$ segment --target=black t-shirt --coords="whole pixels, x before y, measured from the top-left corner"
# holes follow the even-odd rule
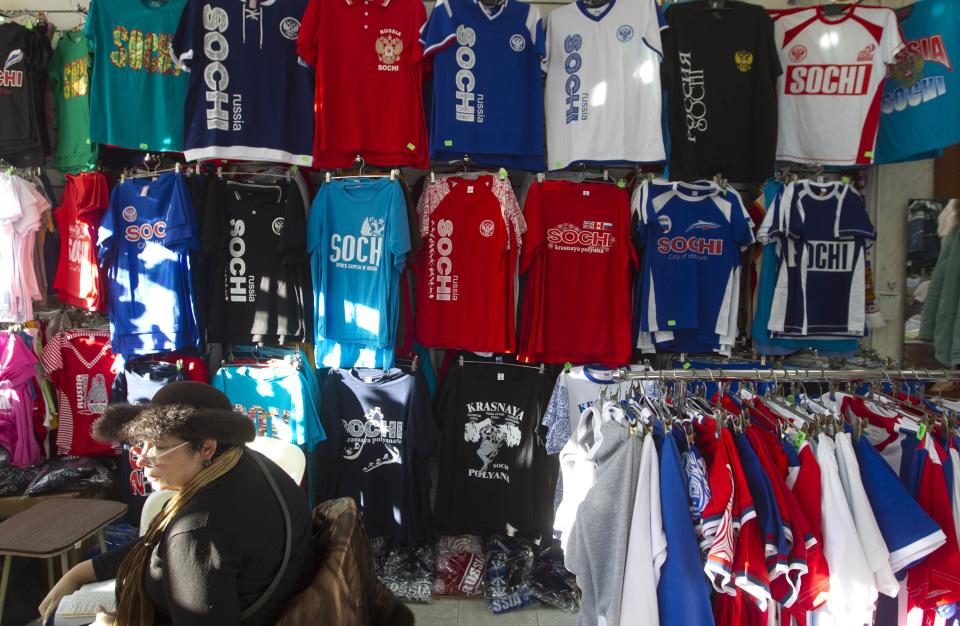
[[[434,518],[437,531],[442,534],[519,534],[535,540],[548,533],[553,518],[552,503],[557,472],[556,461],[546,453],[540,425],[553,388],[550,377],[536,370],[500,364],[467,364],[451,367],[445,376],[435,407],[443,433],[440,453],[438,486]]]
[[[305,212],[301,195],[291,184],[268,186],[244,184],[214,179],[209,186],[202,230],[203,249],[209,258],[210,287],[207,292],[208,303],[207,338],[208,342],[280,344],[305,340],[304,285],[308,285]]]
[[[45,131],[40,125],[46,121],[43,113],[46,67],[52,52],[49,42],[43,34],[14,23],[0,24],[0,60],[4,64],[0,68],[0,158],[18,166],[30,166],[42,163]]]
[[[663,33],[664,60],[661,66],[662,80],[667,92],[670,138],[669,175],[672,180],[695,180],[721,174],[730,181],[749,182],[765,180],[774,173],[777,129],[776,80],[782,72],[775,45],[772,19],[762,7],[733,0],[727,0],[724,10],[710,10],[705,0],[672,5],[666,12],[668,27]]]
[[[431,537],[428,500],[429,484],[425,484],[424,462],[436,446],[439,437],[431,410],[428,393],[422,378],[409,375],[399,370],[351,369],[333,369],[327,376],[322,397],[321,419],[328,438],[319,445],[324,462],[320,498],[353,497],[358,504],[368,533],[371,537],[386,536],[410,544]]]

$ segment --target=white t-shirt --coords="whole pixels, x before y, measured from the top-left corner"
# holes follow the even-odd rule
[[[775,36],[783,72],[778,81],[779,118],[777,159],[798,162],[819,162],[828,165],[871,164],[880,115],[880,92],[887,73],[886,65],[892,63],[903,42],[894,12],[890,8],[853,6],[838,16],[825,16],[822,7],[816,6],[774,14]]]
[[[546,31],[547,56],[543,63],[547,76],[544,96],[547,133],[547,169],[556,170],[577,162],[657,162],[665,159],[661,122],[661,103],[660,64],[662,57],[660,30],[667,26],[654,0],[612,0],[602,7],[589,8],[580,0],[559,7],[549,14]]]
[[[878,525],[862,482],[859,466],[849,433],[838,433],[835,435],[836,457],[839,474],[849,509],[853,517],[857,532],[863,551],[874,574],[878,591],[890,597],[897,597],[900,586],[890,566],[890,555]]]

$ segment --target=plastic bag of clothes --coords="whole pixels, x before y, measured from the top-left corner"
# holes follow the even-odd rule
[[[19,495],[23,494],[25,490],[42,472],[45,465],[40,464],[29,467],[21,468],[13,466],[5,466],[0,469],[0,496],[6,496]]]
[[[496,615],[528,606],[536,602],[529,581],[534,559],[534,553],[531,543],[520,539],[492,535],[486,546],[488,554],[486,564],[484,595],[491,610]]]
[[[430,545],[421,545],[413,547],[403,545],[389,538],[379,537],[369,540],[376,573],[381,582],[403,601],[417,603],[429,603],[432,597],[434,552]]]
[[[563,553],[559,544],[554,544],[537,554],[530,572],[529,583],[532,595],[543,603],[566,612],[574,613],[579,610],[579,590],[576,584],[576,577],[564,567]]]
[[[444,596],[479,596],[482,592],[485,558],[483,542],[479,537],[471,535],[461,535],[457,536],[444,536],[438,541],[436,563],[436,575],[433,586],[433,594]]]
[[[94,459],[87,457],[78,457],[70,456],[56,459],[42,466],[42,471],[23,492],[25,496],[36,496],[46,493],[76,489],[81,481],[89,478],[97,472],[96,463]]]

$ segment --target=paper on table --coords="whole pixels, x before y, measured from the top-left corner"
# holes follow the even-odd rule
[[[98,607],[103,607],[109,612],[115,612],[116,608],[115,585],[115,580],[109,580],[85,585],[72,594],[63,598],[60,602],[56,611],[55,626],[72,626],[78,624],[88,624],[95,618]]]

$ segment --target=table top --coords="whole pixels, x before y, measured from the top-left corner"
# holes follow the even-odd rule
[[[60,553],[124,515],[127,509],[127,504],[108,500],[67,498],[46,500],[0,523],[0,553],[14,553],[27,556],[52,556]]]

